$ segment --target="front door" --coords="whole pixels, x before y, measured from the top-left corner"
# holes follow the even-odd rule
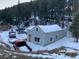
[[[31,40],[32,35],[30,33],[29,35],[29,43]]]

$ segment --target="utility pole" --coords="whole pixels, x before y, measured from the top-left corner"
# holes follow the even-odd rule
[[[19,28],[19,26],[21,21],[20,18],[20,0],[18,0],[17,11],[17,24]]]
[[[32,0],[31,0],[30,4],[31,2],[31,11],[32,9]]]

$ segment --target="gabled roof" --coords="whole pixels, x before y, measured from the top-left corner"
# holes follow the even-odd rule
[[[38,25],[45,33],[58,31],[63,29],[58,25],[56,24],[54,25]]]
[[[35,27],[39,27],[46,33],[58,31],[62,30],[62,29],[59,25],[55,24],[53,25],[43,25],[31,26],[26,29],[29,30],[30,30]]]

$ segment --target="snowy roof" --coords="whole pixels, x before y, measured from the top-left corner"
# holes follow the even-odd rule
[[[33,19],[40,20],[39,17],[40,16],[37,16],[31,15],[30,19]]]
[[[30,18],[30,19],[34,19],[34,15],[33,14]]]
[[[40,20],[38,16],[36,16],[36,20],[40,21]]]
[[[63,29],[58,25],[56,24],[53,25],[38,25],[38,27],[40,27],[45,33],[58,31]],[[30,30],[36,26],[31,26],[26,29],[29,30]]]
[[[31,30],[34,26],[30,26],[26,29],[28,30]]]
[[[36,26],[30,26],[25,29],[26,32],[30,30],[34,27]]]
[[[58,31],[63,29],[58,25],[56,24],[54,25],[38,25],[45,33]]]

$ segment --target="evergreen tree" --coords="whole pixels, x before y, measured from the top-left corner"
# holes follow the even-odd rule
[[[76,17],[75,17],[73,22],[72,23],[71,27],[70,28],[71,33],[72,32],[73,37],[77,38],[76,39],[76,42],[78,42],[79,36],[79,14],[77,14]]]
[[[12,21],[12,17],[8,10],[7,11],[6,9],[2,11],[0,17],[1,20],[5,23],[12,23],[10,24],[14,23]]]
[[[54,19],[56,23],[60,22],[61,20],[59,19],[63,19],[61,18],[65,15],[64,14],[68,13],[72,14],[71,9],[74,9],[72,10],[74,15],[74,13],[77,14],[75,13],[78,8],[77,5],[78,7],[78,0],[69,0],[68,5],[70,6],[67,11],[65,10],[67,1],[65,0],[31,0],[31,2],[28,2],[17,5],[14,6],[6,9],[6,11],[4,10],[3,9],[0,13],[0,19],[4,20],[5,22],[6,20],[6,15],[8,17],[6,14],[10,15],[10,18],[8,19],[12,20],[10,19],[11,17],[14,18],[14,16],[17,20],[17,22],[15,23],[23,22],[24,18],[26,18],[26,22],[28,19],[28,22],[32,12],[34,12],[35,16],[37,14],[38,15],[40,19],[46,18],[50,18],[51,20],[49,21],[54,21]],[[46,19],[42,20],[46,22],[48,20]],[[19,17],[19,21],[18,19]]]

